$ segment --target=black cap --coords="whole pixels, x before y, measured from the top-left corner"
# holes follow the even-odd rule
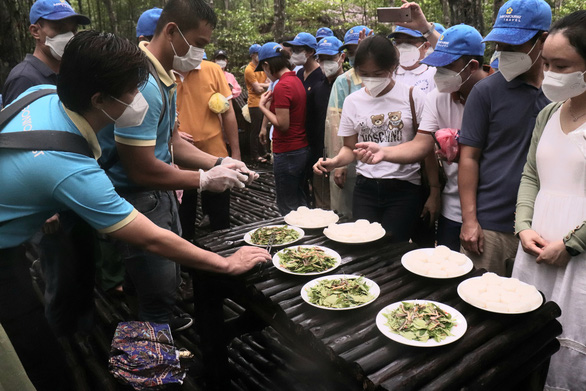
[[[214,59],[221,56],[228,58],[227,53],[226,51],[222,50],[217,50],[214,54]]]

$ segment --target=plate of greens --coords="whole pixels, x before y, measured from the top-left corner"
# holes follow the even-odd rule
[[[267,246],[273,236],[272,247],[291,244],[301,239],[304,235],[304,231],[300,228],[286,225],[273,225],[271,226],[267,226],[252,230],[245,234],[244,241],[248,244],[256,246]]]
[[[311,280],[302,287],[301,292],[302,299],[309,304],[318,308],[330,310],[347,310],[359,308],[373,302],[380,295],[380,288],[375,282],[363,276],[353,275],[329,275]]]
[[[326,247],[307,245],[302,245],[284,248],[273,256],[273,263],[276,268],[286,273],[301,275],[316,275],[326,273],[338,267],[341,263],[341,258],[339,254],[333,250]]]
[[[384,308],[377,314],[376,321],[377,327],[384,335],[392,340],[405,345],[420,347],[435,347],[450,344],[463,336],[467,329],[467,322],[463,315],[454,308],[439,302],[423,300],[407,300],[394,303]]]

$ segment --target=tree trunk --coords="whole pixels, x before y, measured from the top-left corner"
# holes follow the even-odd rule
[[[34,47],[34,43],[28,31],[29,21],[29,12],[32,2],[25,0],[11,1],[0,1],[0,92],[8,75],[13,67],[23,60],[26,53],[32,53]]]
[[[106,8],[107,13],[110,21],[110,27],[111,27],[110,31],[115,34],[118,34],[118,23],[116,13],[114,9],[112,4],[112,0],[103,0],[103,3]]]
[[[492,24],[494,25],[495,22],[500,8],[504,3],[505,0],[495,0],[493,1],[493,5]]]
[[[482,0],[448,0],[450,9],[450,25],[455,25],[460,23],[464,23],[475,27],[484,36],[484,25],[482,9]]]
[[[448,0],[440,0],[441,5],[442,9],[442,16],[441,23],[446,29],[450,27],[450,11],[449,4]]]
[[[276,42],[282,39],[284,35],[285,31],[285,14],[286,0],[274,0],[274,35]]]

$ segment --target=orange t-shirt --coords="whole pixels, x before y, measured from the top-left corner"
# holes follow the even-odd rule
[[[203,151],[215,156],[224,157],[228,156],[226,145],[222,133],[222,126],[219,114],[213,112],[209,109],[208,102],[213,94],[219,93],[229,99],[233,96],[231,90],[220,66],[210,61],[202,61],[200,69],[195,69],[189,72],[181,81],[178,77],[177,100],[177,108],[179,123],[179,130],[193,136],[195,145]]]
[[[260,98],[261,94],[255,93],[252,87],[254,82],[261,83],[265,83],[267,78],[266,74],[263,71],[255,72],[256,67],[251,61],[246,68],[244,73],[246,86],[248,91],[248,107],[259,107]]]

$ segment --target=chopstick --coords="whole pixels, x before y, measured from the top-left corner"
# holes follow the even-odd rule
[[[275,238],[276,235],[273,232],[269,238],[269,240],[265,249],[270,253],[272,249],[272,248]],[[259,275],[262,277],[264,274],[265,265],[269,261],[260,263],[259,271]]]
[[[323,151],[323,161],[326,161],[327,156],[326,149],[324,146]],[[324,177],[327,178],[329,177],[329,173],[327,171],[324,173]]]

